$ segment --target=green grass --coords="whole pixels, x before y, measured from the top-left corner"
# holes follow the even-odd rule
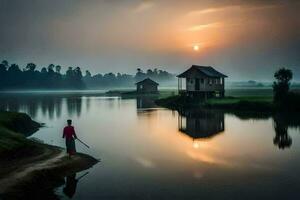
[[[167,89],[163,89],[159,90],[159,93],[150,93],[140,94],[135,92],[137,91],[133,89],[131,90],[111,90],[107,92],[106,91],[106,95],[113,96],[122,96],[124,98],[135,98],[139,96],[149,97],[166,98],[170,96],[173,96],[178,94],[177,90],[173,89],[175,90]]]
[[[240,101],[255,102],[272,103],[273,99],[272,96],[242,96],[240,97],[231,97],[219,98],[221,99],[216,98],[210,99],[205,102],[208,104],[214,105],[219,104],[232,104],[240,102]]]
[[[38,129],[39,125],[39,124],[31,120],[31,118],[27,115],[23,113],[7,112],[0,112],[0,155],[13,151],[18,151],[19,149],[26,148],[30,148],[35,147],[35,143],[30,140],[26,139],[25,135]]]
[[[271,96],[248,96],[236,97],[214,98],[206,100],[202,99],[192,98],[177,95],[169,96],[165,98],[160,98],[155,102],[160,106],[175,109],[194,107],[214,108],[219,109],[236,110],[245,111],[272,111],[274,108],[273,101]]]
[[[8,128],[3,128],[0,124],[0,155],[5,153],[8,152],[16,150],[22,148],[26,146],[30,146],[32,145],[31,141],[27,140],[24,135],[19,134],[7,129]]]
[[[228,110],[241,111],[243,111],[270,112],[275,110],[275,106],[273,103],[272,99],[260,97],[259,98],[255,97],[247,98],[248,97],[230,98],[226,97],[228,98],[220,99],[211,99],[204,103],[203,106],[207,108],[212,108]]]

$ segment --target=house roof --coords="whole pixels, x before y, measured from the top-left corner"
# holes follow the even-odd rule
[[[136,85],[139,84],[145,84],[156,85],[160,85],[158,83],[149,78],[147,78],[143,80],[136,83]]]
[[[192,71],[196,71],[201,73],[207,76],[212,77],[221,77],[226,78],[227,76],[219,72],[212,67],[210,66],[204,66],[192,65],[189,69],[182,73],[177,76],[177,77],[181,78],[188,77],[189,73],[190,75]]]

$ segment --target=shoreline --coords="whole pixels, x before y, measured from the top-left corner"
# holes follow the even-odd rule
[[[222,110],[228,112],[248,112],[267,113],[288,112],[292,112],[296,113],[300,111],[299,105],[294,103],[284,107],[280,107],[273,103],[272,97],[268,96],[251,96],[235,97],[213,98],[205,100],[204,99],[185,97],[187,96],[173,95],[175,96],[170,96],[166,98],[160,98],[154,102],[159,106],[174,110],[188,109],[192,108],[197,109],[215,109]]]
[[[59,186],[58,183],[62,183],[63,178],[71,173],[74,173],[88,169],[100,161],[86,154],[77,153],[71,160],[62,148],[38,142],[25,137],[28,131],[33,132],[37,130],[37,122],[33,121],[28,115],[22,113],[4,112],[0,112],[0,163],[1,167],[0,178],[0,199],[15,199],[24,198],[25,192],[30,199],[33,195],[39,192],[35,191],[36,187],[41,185],[44,187],[38,187],[41,194],[47,194],[51,199],[55,199],[53,188]],[[11,126],[18,124],[18,126],[11,128]],[[31,131],[28,127],[32,127]],[[18,129],[18,131],[13,130],[12,129]],[[45,181],[45,176],[48,178]],[[19,131],[23,129],[25,131]]]

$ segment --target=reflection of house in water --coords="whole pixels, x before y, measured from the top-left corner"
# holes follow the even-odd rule
[[[138,96],[140,97],[137,97],[136,101],[137,109],[146,109],[155,108],[158,106],[155,104],[155,100],[158,98],[156,97],[142,96]]]
[[[188,135],[194,139],[203,138],[207,138],[212,137],[218,134],[219,133],[224,131],[224,113],[219,111],[197,110],[187,110],[185,111],[179,112],[179,116],[178,121],[179,131],[184,133]]]

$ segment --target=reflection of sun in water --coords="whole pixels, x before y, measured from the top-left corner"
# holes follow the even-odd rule
[[[197,149],[199,148],[199,146],[198,142],[194,142],[193,145],[194,148]]]
[[[194,45],[193,48],[194,51],[198,51],[199,49],[199,45]]]

